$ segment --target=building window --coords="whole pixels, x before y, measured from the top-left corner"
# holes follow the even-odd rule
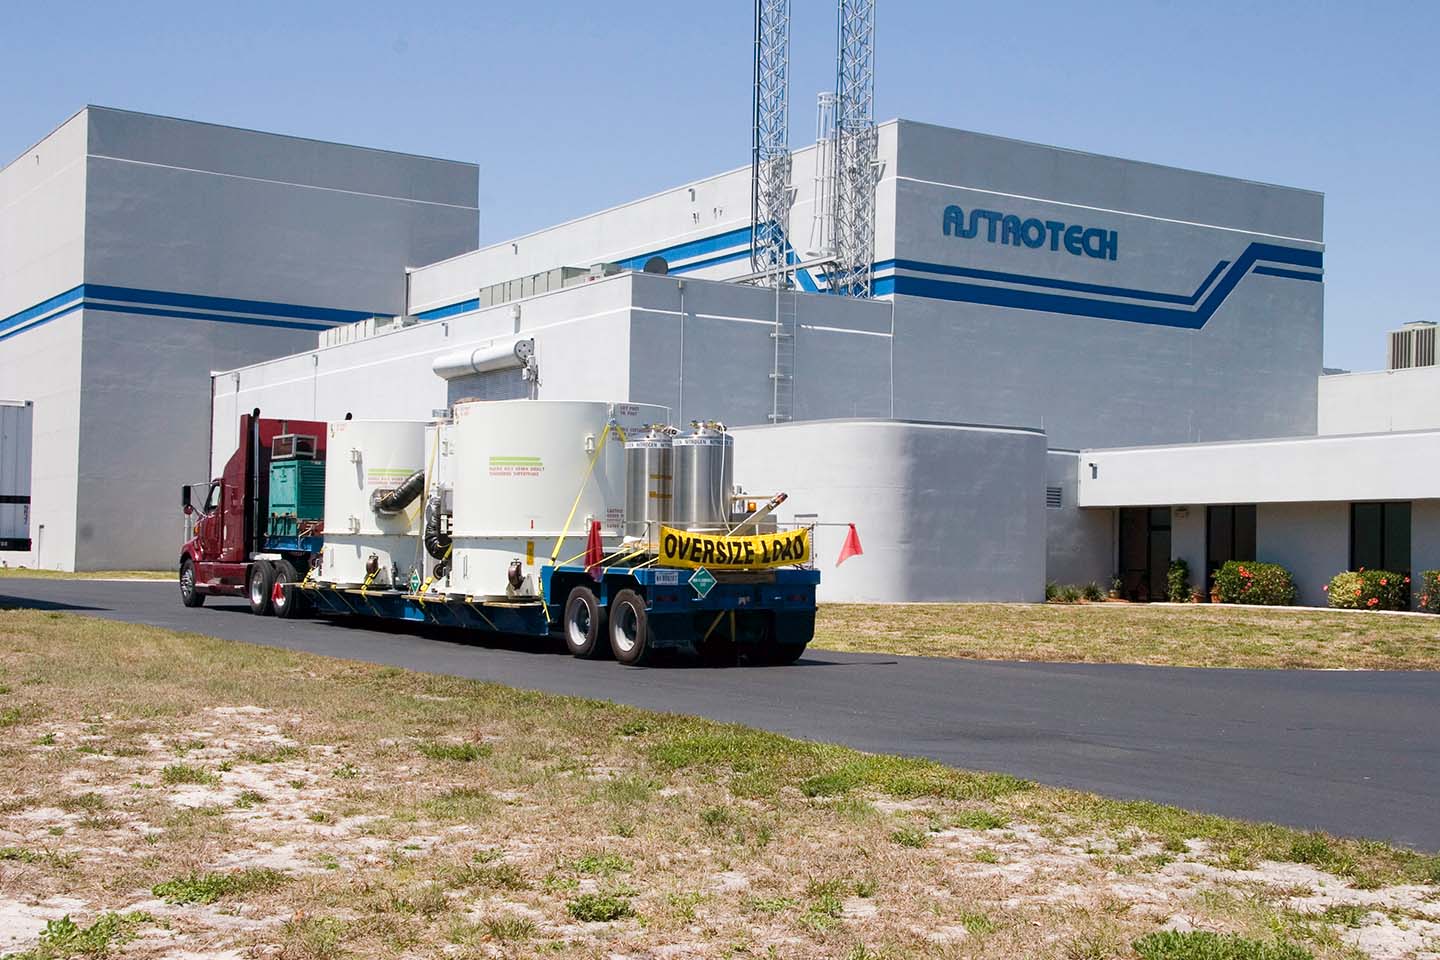
[[[1207,543],[1206,590],[1212,585],[1214,573],[1228,561],[1252,561],[1256,559],[1256,505],[1224,505],[1207,507]]]
[[[1411,504],[1407,502],[1383,502],[1379,503],[1354,503],[1351,508],[1351,551],[1350,570],[1381,569],[1408,573],[1411,565]]]

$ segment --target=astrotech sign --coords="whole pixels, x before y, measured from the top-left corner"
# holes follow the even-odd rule
[[[1064,262],[1101,261],[1095,267],[1106,270],[1123,256],[1121,231],[1040,218],[1022,218],[1004,212],[949,204],[935,208],[934,230],[962,262],[977,243],[1017,249],[1014,271],[897,258],[876,263],[875,296],[899,295],[1195,330],[1201,329],[1247,276],[1261,278],[1259,282],[1298,281],[1302,284],[1323,282],[1323,253],[1318,243],[1307,247],[1252,240],[1234,258],[1197,266],[1193,290],[1154,290],[1046,276]],[[1298,309],[1319,309],[1318,298],[1301,302]]]

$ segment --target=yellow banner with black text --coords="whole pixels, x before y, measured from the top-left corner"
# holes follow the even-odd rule
[[[661,526],[659,546],[659,563],[663,566],[691,568],[704,567],[714,569],[755,569],[808,563],[811,558],[810,530],[805,529],[748,536],[730,537],[689,532]]]

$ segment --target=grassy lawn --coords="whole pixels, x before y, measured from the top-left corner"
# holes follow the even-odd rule
[[[814,646],[832,650],[985,659],[1127,663],[1214,667],[1354,669],[1440,669],[1440,617],[1410,617],[1317,610],[1297,611],[1215,605],[1171,606],[1098,603],[1094,604],[1003,604],[821,605]]]
[[[178,576],[175,570],[127,570],[83,571],[79,572],[37,569],[9,566],[0,568],[0,578],[29,578],[75,580],[99,579],[173,580]]]
[[[556,955],[586,957],[1132,957],[1337,958],[1419,951],[1440,944],[1440,856],[1037,786],[1026,781],[784,738],[741,727],[56,613],[0,611],[0,952],[30,959],[111,953],[124,957],[468,957]]]

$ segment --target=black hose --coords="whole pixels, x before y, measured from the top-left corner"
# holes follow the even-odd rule
[[[432,558],[439,560],[444,559],[451,545],[451,536],[441,532],[442,502],[442,493],[437,488],[427,499],[424,511],[424,531],[423,538],[426,551]]]
[[[395,489],[382,495],[378,490],[372,497],[371,506],[376,512],[385,515],[399,514],[423,492],[425,481],[424,469],[415,472],[408,477]]]

